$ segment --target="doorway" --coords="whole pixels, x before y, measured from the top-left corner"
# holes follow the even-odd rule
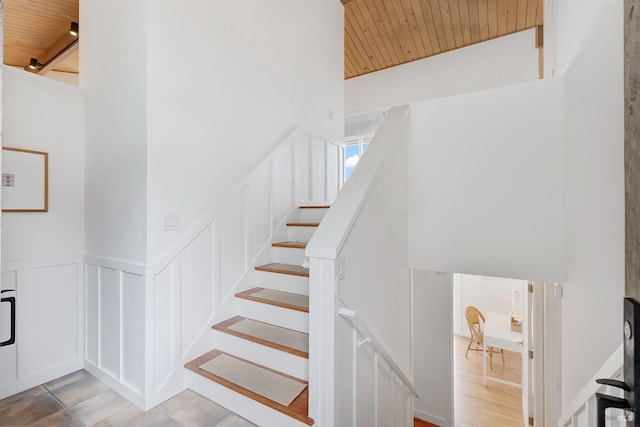
[[[453,274],[453,327],[454,417],[456,426],[495,425],[520,427],[524,425],[523,406],[523,336],[528,332],[523,327],[523,318],[525,310],[525,296],[528,289],[528,281],[493,277],[461,274]],[[485,332],[493,333],[493,340],[500,339],[486,356],[481,343]],[[487,331],[487,322],[492,329]]]
[[[415,416],[440,426],[481,426],[490,425],[513,426],[528,426],[531,415],[535,427],[555,425],[560,414],[557,402],[560,398],[560,299],[563,288],[552,283],[523,281],[504,292],[502,303],[495,301],[501,297],[493,295],[488,306],[462,297],[458,285],[454,286],[454,274],[412,269],[414,360],[414,380],[423,397],[414,401]],[[487,361],[488,374],[510,382],[525,382],[524,389],[528,391],[523,394],[520,388],[489,380],[485,387],[482,366],[484,353],[470,351],[465,359],[465,353],[469,342],[467,325],[462,305],[471,303],[479,305],[485,312],[504,310],[506,314],[517,311],[518,301],[522,304],[522,345],[527,351],[507,349],[504,353],[505,360],[503,365],[501,351],[493,355],[493,371]],[[487,399],[488,391],[502,389],[512,397],[511,405],[515,412],[513,419],[504,419],[504,407],[493,408],[494,420],[483,420],[475,413],[465,417],[460,412],[462,404],[459,400],[462,387],[459,382],[473,377],[475,381],[468,394],[479,399]],[[485,402],[476,406],[476,411],[485,415],[491,411],[491,406]],[[507,279],[485,278],[483,283],[494,281],[495,286],[504,286]],[[463,365],[476,370],[464,374],[459,368]],[[529,350],[533,351],[534,358],[529,360]],[[529,293],[529,283],[534,291]],[[520,295],[513,297],[516,289]],[[502,305],[490,305],[496,302]]]

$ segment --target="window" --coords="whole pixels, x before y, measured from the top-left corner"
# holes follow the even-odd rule
[[[373,135],[361,135],[350,137],[345,139],[345,144],[344,173],[345,181],[349,178],[353,170],[364,153],[367,149],[369,144],[372,139]]]

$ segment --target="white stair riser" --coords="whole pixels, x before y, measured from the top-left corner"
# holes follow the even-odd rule
[[[317,227],[288,226],[287,228],[288,240],[295,241],[303,241],[308,242],[311,238],[314,232],[316,231]]]
[[[301,357],[226,333],[217,330],[213,330],[216,336],[217,348],[225,352],[275,370],[304,380],[308,380],[308,359]]]
[[[298,427],[307,427],[307,425],[236,392],[222,385],[208,379],[187,369],[187,383],[189,388],[199,394],[218,404],[259,426]]]
[[[276,273],[261,271],[257,271],[257,286],[265,288],[268,288],[286,292],[309,295],[309,280],[307,277]]]
[[[237,298],[236,306],[238,315],[290,329],[296,330],[301,332],[308,333],[309,327],[309,320],[308,313],[281,307],[245,299],[241,298]]]
[[[272,250],[273,258],[273,262],[280,263],[297,265],[301,265],[307,259],[305,255],[304,249],[291,248],[273,247]]]
[[[300,222],[320,222],[323,218],[328,210],[328,208],[315,208],[313,209],[299,209],[300,215],[299,213]]]

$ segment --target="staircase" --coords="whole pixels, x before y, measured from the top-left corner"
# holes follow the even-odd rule
[[[272,263],[255,266],[257,286],[235,293],[235,315],[212,326],[216,348],[187,363],[189,388],[222,405],[255,423],[264,426],[294,426],[313,425],[314,421],[308,416],[309,282],[309,271],[304,253],[306,245],[330,206],[299,206],[296,221],[286,223],[287,241],[272,242]]]

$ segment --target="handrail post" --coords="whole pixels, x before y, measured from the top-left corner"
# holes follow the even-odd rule
[[[310,258],[310,279],[309,336],[313,337],[309,344],[309,416],[314,419],[317,425],[333,425],[334,417],[334,396],[335,334],[335,320],[337,312],[336,289],[337,281],[335,260],[314,258]]]

